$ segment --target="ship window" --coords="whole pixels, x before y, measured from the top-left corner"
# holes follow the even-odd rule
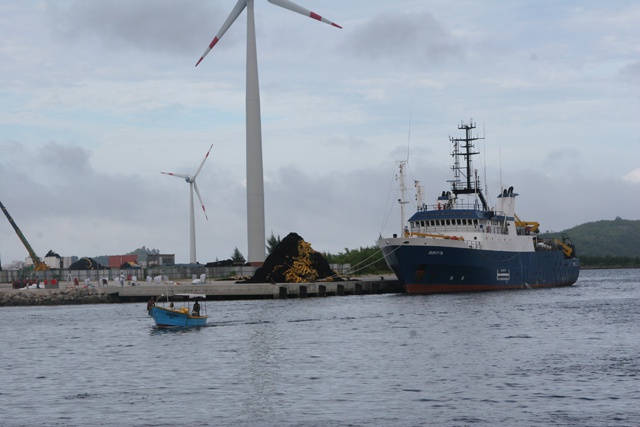
[[[425,221],[421,221],[421,227],[424,227],[425,225]]]
[[[461,225],[461,219],[457,219],[456,221],[457,225]]]
[[[451,225],[450,221],[448,218],[446,221],[446,225]]]

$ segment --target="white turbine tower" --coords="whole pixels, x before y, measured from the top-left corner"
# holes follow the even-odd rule
[[[246,166],[247,188],[247,221],[248,243],[248,263],[255,265],[261,265],[265,259],[265,241],[266,237],[264,211],[264,193],[262,151],[260,105],[254,13],[254,0],[238,0],[235,6],[221,28],[198,61],[196,67],[215,45],[234,22],[245,8],[247,9],[247,47],[246,70]],[[267,0],[273,4],[331,25],[338,28],[342,27],[288,0]]]
[[[208,221],[208,219],[204,205],[202,201],[201,196],[196,183],[196,178],[200,172],[212,148],[213,143],[194,175],[172,173],[170,172],[160,172],[163,174],[169,175],[184,179],[190,186],[190,264],[197,264],[196,251],[195,221],[193,193],[194,188],[206,218]]]

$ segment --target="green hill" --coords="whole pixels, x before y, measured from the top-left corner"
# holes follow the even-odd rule
[[[640,245],[637,244],[640,240],[640,220],[625,220],[618,217],[614,220],[604,220],[582,224],[559,233],[554,233],[544,234],[543,237],[553,237],[560,238],[562,233],[566,233],[575,245],[578,257],[629,257],[633,258],[640,257]]]

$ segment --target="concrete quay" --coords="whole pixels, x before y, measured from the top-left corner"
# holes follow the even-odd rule
[[[146,301],[152,296],[179,294],[180,293],[205,294],[208,300],[268,299],[302,298],[313,297],[397,293],[404,292],[396,277],[382,277],[372,278],[368,277],[361,280],[350,280],[331,282],[294,283],[276,283],[272,284],[260,283],[249,283],[230,281],[219,281],[201,284],[190,284],[192,283],[158,285],[140,284],[136,286],[96,286],[98,290],[121,302],[131,302]]]
[[[240,283],[227,281],[199,284],[142,285],[134,286],[106,286],[97,288],[113,298],[121,302],[129,302],[146,301],[153,296],[179,294],[205,294],[208,300],[268,299],[302,298],[353,295],[397,293],[403,292],[399,282],[391,279],[379,278],[375,280],[353,280],[337,282],[289,283]]]
[[[257,284],[234,281],[212,281],[207,283],[197,284],[186,282],[167,282],[160,284],[139,283],[134,286],[127,284],[123,286],[111,285],[74,285],[62,283],[55,287],[49,286],[36,289],[12,289],[10,284],[0,284],[0,306],[23,305],[51,305],[107,303],[147,302],[152,297],[184,293],[197,294],[205,294],[208,300],[272,299],[300,298],[357,295],[395,293],[404,292],[395,276],[369,276],[362,278],[331,282]]]

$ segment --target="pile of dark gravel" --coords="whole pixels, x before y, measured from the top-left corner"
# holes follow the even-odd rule
[[[107,269],[91,258],[83,257],[69,266],[68,270],[98,270],[98,269],[102,270]]]
[[[276,246],[264,262],[263,266],[257,269],[252,278],[248,279],[247,283],[295,283],[312,282],[320,280],[331,280],[338,281],[342,280],[330,267],[326,259],[318,252],[314,251],[308,243],[296,233],[290,233]]]

